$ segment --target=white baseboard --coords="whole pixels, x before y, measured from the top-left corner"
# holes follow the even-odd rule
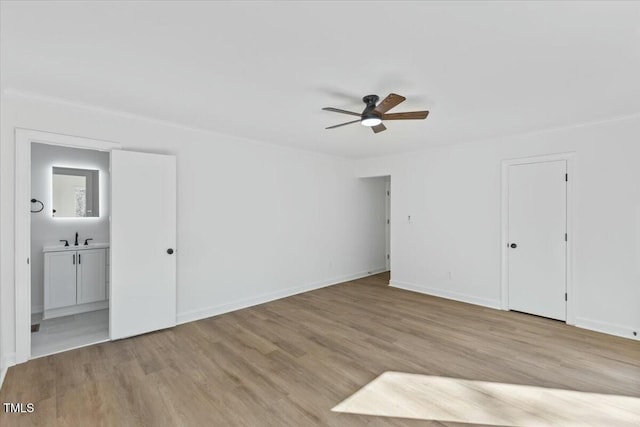
[[[0,390],[3,384],[8,368],[16,364],[15,353],[4,354],[0,359]]]
[[[90,303],[81,304],[47,310],[43,312],[43,320],[46,320],[54,318],[87,312],[100,310],[104,309],[109,308],[109,300],[104,300],[106,301],[101,301]]]
[[[447,290],[432,288],[422,285],[399,281],[391,280],[389,284],[392,287],[439,297],[457,301],[469,303],[496,309],[501,309],[501,301],[488,299],[462,293],[455,292]]]
[[[621,337],[636,340],[640,340],[640,328],[636,328],[614,324],[602,321],[588,319],[581,317],[577,317],[576,320],[575,326],[578,327]],[[633,334],[634,330],[638,335],[634,336]]]
[[[481,298],[466,294],[439,289],[431,288],[421,285],[398,281],[390,280],[390,286],[406,290],[454,300],[483,306],[496,309],[501,309],[501,301]],[[633,329],[633,327],[614,324],[606,322],[577,317],[576,322],[574,326],[625,338],[640,341],[640,328]],[[635,337],[633,334],[634,331],[638,333]]]
[[[334,285],[348,281],[357,279],[386,271],[384,267],[380,268],[376,268],[352,274],[340,276],[329,280],[316,282],[301,286],[289,288],[274,292],[268,293],[258,296],[196,310],[192,310],[177,314],[177,324],[181,324],[203,319],[242,309],[306,292]]]
[[[369,275],[373,275],[389,271],[386,267],[380,267],[382,268],[377,268],[367,271],[367,273],[362,276],[356,278],[366,277],[365,276]],[[356,280],[354,279],[348,279],[351,280]]]

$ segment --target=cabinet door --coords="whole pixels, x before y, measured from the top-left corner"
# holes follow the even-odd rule
[[[76,251],[65,251],[63,252],[51,252],[45,254],[45,284],[44,289],[45,305],[45,309],[51,309],[69,306],[76,304]]]
[[[87,250],[78,251],[77,274],[77,303],[80,304],[106,300],[106,249],[92,249]]]

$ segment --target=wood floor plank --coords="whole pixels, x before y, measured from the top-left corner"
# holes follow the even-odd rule
[[[461,426],[450,422],[385,418],[331,412],[331,408],[386,371],[393,371],[640,397],[640,343],[572,327],[556,321],[514,312],[505,312],[387,287],[388,275],[384,273],[137,337],[96,345],[38,359],[10,368],[0,395],[1,402],[34,402],[36,411],[32,414],[0,414],[1,426],[192,426],[215,425],[259,426],[354,425],[385,426]]]

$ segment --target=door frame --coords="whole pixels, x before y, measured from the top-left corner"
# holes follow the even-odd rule
[[[562,160],[566,161],[568,179],[566,189],[566,228],[568,237],[566,248],[566,290],[567,294],[566,309],[566,324],[575,325],[575,311],[574,302],[576,295],[573,282],[574,252],[574,244],[575,238],[573,222],[574,216],[573,186],[576,178],[575,167],[575,152],[566,152],[502,160],[501,165],[501,284],[501,309],[508,311],[509,307],[508,251],[509,199],[508,195],[509,185],[509,166],[558,161]]]
[[[31,143],[40,143],[50,145],[110,152],[111,150],[120,148],[120,143],[30,129],[16,128],[14,133],[15,141],[15,159],[14,238],[14,258],[15,326],[15,360],[17,364],[28,361],[31,357],[31,338],[30,334],[31,314],[31,268],[30,264],[31,250],[30,209],[31,189]]]
[[[385,199],[385,246],[386,256],[385,265],[386,271],[391,271],[391,261],[390,257],[391,251],[391,205],[390,197],[391,189],[391,178],[390,175],[385,183],[385,192],[386,190]]]

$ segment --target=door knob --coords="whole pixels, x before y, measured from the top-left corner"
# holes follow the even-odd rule
[[[170,249],[167,249],[167,253],[170,255],[174,253],[174,250],[172,248],[168,248]]]
[[[512,248],[517,248],[517,244],[513,243],[511,243],[510,246]]]

